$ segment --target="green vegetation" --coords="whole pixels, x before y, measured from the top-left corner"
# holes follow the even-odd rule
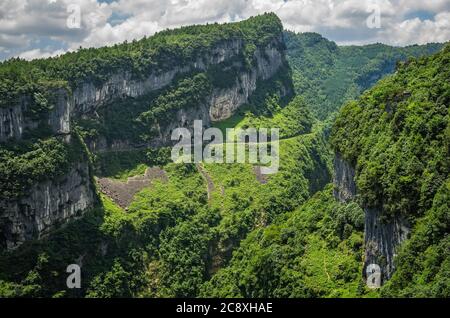
[[[238,23],[201,25],[184,27],[177,29],[159,32],[153,36],[129,43],[118,44],[108,47],[83,49],[52,58],[29,61],[18,59],[11,59],[0,64],[0,107],[5,107],[17,103],[19,95],[28,95],[39,94],[55,87],[69,87],[74,88],[84,82],[93,82],[100,86],[110,75],[119,72],[130,72],[134,78],[141,78],[152,73],[160,73],[169,69],[176,65],[187,65],[203,56],[212,56],[216,46],[227,41],[243,41],[244,52],[243,57],[250,66],[253,62],[253,53],[256,48],[265,45],[279,35],[282,31],[282,23],[275,14],[263,14]]]
[[[305,201],[317,188],[321,188],[329,179],[330,158],[321,129],[314,133],[283,140],[280,148],[281,160],[280,172],[270,177],[266,185],[259,182],[251,165],[247,164],[231,164],[223,165],[208,164],[203,167],[214,187],[208,191],[208,182],[195,165],[182,165],[169,164],[164,167],[169,179],[167,183],[155,182],[153,186],[138,193],[126,213],[104,196],[102,206],[83,218],[58,231],[46,240],[25,243],[18,251],[6,252],[0,257],[0,295],[31,296],[71,296],[106,297],[141,296],[199,296],[201,286],[220,268],[227,264],[241,241],[254,229],[271,223],[278,215],[286,213]],[[83,255],[83,289],[77,294],[65,290],[62,279],[61,264],[70,264]],[[23,279],[31,275],[37,276],[34,280]],[[38,261],[45,256],[46,262]]]
[[[450,72],[450,49],[448,45],[443,51],[431,57],[408,61],[397,70],[396,74],[381,81],[373,88],[364,94],[358,102],[351,102],[344,106],[336,121],[332,141],[337,151],[341,152],[348,161],[357,165],[357,185],[364,205],[381,208],[386,215],[400,213],[408,217],[414,217],[422,215],[430,208],[436,191],[448,177],[450,166],[449,138]]]
[[[240,107],[233,116],[225,120],[214,123],[214,127],[219,128],[225,134],[227,128],[245,128],[249,127],[262,128],[280,128],[280,138],[287,138],[292,137],[309,132],[314,121],[309,111],[301,98],[294,98],[293,93],[293,86],[290,68],[284,64],[274,76],[267,80],[261,80],[257,81],[257,87],[254,93],[250,97],[248,103]]]
[[[392,278],[382,289],[382,296],[411,297],[449,297],[448,271],[450,259],[450,244],[448,236],[450,221],[449,209],[450,133],[450,47],[448,44],[441,52],[433,56],[410,60],[402,64],[394,75],[383,80],[363,95],[358,102],[351,102],[344,106],[336,121],[332,137],[333,146],[350,162],[356,165],[356,181],[363,206],[375,207],[381,209],[385,219],[400,214],[409,219],[414,226],[412,236],[403,246],[395,261],[397,269]]]
[[[245,129],[249,127],[260,128],[276,128],[280,129],[280,139],[289,138],[310,132],[314,121],[310,113],[303,100],[300,96],[295,97],[286,107],[281,108],[278,96],[275,95],[267,98],[266,102],[272,110],[273,115],[269,116],[256,116],[250,111],[245,113],[245,117],[242,117],[240,121],[234,127]]]
[[[197,111],[214,89],[225,89],[238,81],[238,72],[253,66],[255,50],[278,37],[283,29],[276,15],[267,14],[238,23],[187,27],[158,33],[153,37],[100,49],[84,49],[55,58],[27,62],[15,59],[0,64],[0,107],[17,102],[17,95],[22,94],[31,100],[30,117],[43,118],[53,106],[52,93],[58,87],[74,87],[83,81],[92,81],[99,85],[111,74],[127,70],[137,79],[145,74],[162,72],[176,65],[186,65],[205,55],[213,56],[217,45],[236,40],[245,47],[241,55],[208,68],[179,75],[167,87],[138,98],[124,98],[97,109],[97,116],[75,119],[70,143],[63,141],[70,136],[53,136],[46,124],[28,133],[22,141],[3,143],[0,148],[0,193],[5,199],[20,196],[34,183],[63,175],[76,162],[89,159],[97,175],[122,180],[144,173],[147,167],[159,166],[167,173],[168,180],[153,180],[152,185],[138,192],[127,209],[119,208],[109,197],[99,194],[101,200],[94,209],[39,241],[28,241],[17,249],[0,253],[0,297],[388,297],[449,296],[450,241],[448,237],[450,214],[450,113],[450,45],[431,57],[412,59],[408,56],[428,55],[442,47],[438,44],[395,48],[379,44],[357,47],[340,47],[316,34],[285,33],[290,67],[284,66],[270,79],[258,81],[256,90],[235,116],[215,124],[219,129],[257,127],[280,128],[280,166],[277,174],[261,175],[253,164],[176,164],[169,162],[170,148],[148,148],[146,142],[156,136],[177,110]],[[364,263],[364,212],[360,206],[381,208],[385,220],[400,214],[408,218],[413,227],[410,239],[405,242],[396,258],[396,271],[390,281],[378,291],[368,290],[361,275]],[[339,203],[333,197],[330,132],[335,117],[331,139],[334,148],[356,167],[358,197],[355,202]],[[82,262],[82,289],[73,291],[66,288],[66,265]],[[122,144],[121,151],[88,151],[86,145]],[[357,101],[351,101],[385,75],[394,71],[397,63],[397,73],[380,81]]]
[[[409,57],[416,57],[424,55],[429,55],[436,52],[442,48],[442,44],[429,44],[420,46],[416,45],[405,47],[392,47],[381,44],[376,44],[361,46],[339,46],[315,33],[308,33],[296,34],[292,32],[285,32],[284,35],[287,48],[288,61],[292,70],[292,76],[296,93],[302,96],[311,111],[317,118],[324,120],[332,113],[338,111],[342,104],[357,97],[364,91],[385,75],[393,72],[398,61],[405,60]]]
[[[15,198],[24,194],[25,191],[36,182],[52,179],[61,176],[69,170],[73,163],[76,163],[83,155],[83,148],[80,140],[76,136],[72,136],[70,143],[64,142],[61,137],[52,137],[45,139],[39,139],[34,142],[29,140],[23,142],[4,144],[0,149],[0,192],[2,198]]]
[[[205,104],[207,98],[210,94],[212,90],[208,77],[204,74],[200,73],[189,79],[185,79],[180,81],[173,90],[170,90],[166,93],[159,96],[152,104],[150,110],[139,115],[138,120],[144,123],[144,129],[151,131],[144,139],[152,139],[151,129],[155,127],[158,122],[168,123],[172,118],[170,115],[175,111],[183,109],[192,111]]]
[[[200,295],[204,297],[341,297],[354,297],[370,295],[364,287],[360,274],[362,270],[363,242],[363,211],[354,202],[344,206],[336,202],[332,194],[332,186],[328,185],[324,191],[318,193],[293,212],[280,215],[277,220],[267,227],[261,227],[251,232],[234,253],[229,266],[222,269],[208,282],[203,285]]]
[[[109,177],[124,180],[131,176],[140,175],[144,174],[147,167],[152,166],[163,166],[170,162],[170,148],[147,148],[149,149],[121,151],[119,152],[110,151],[96,154],[94,159],[95,173],[102,177]]]
[[[0,296],[51,296],[124,297],[135,295],[147,285],[146,272],[146,264],[157,256],[161,232],[184,219],[189,218],[205,209],[206,193],[201,176],[196,173],[195,166],[171,165],[166,168],[169,178],[169,184],[156,183],[152,191],[144,190],[127,213],[113,204],[108,198],[102,196],[102,206],[90,212],[81,219],[73,222],[52,234],[49,238],[38,241],[27,242],[18,251],[4,252],[0,258]],[[64,275],[67,264],[71,264],[81,257],[83,261],[83,289],[79,291],[66,290]]]
[[[424,217],[419,219],[411,237],[404,245],[396,260],[397,269],[390,281],[382,288],[381,295],[385,297],[439,297],[446,298],[450,297],[450,238],[448,234],[450,231],[450,180],[447,180],[441,187],[434,198],[432,208],[426,212]]]

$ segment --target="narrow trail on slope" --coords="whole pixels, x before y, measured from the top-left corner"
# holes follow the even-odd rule
[[[207,195],[208,201],[210,201],[212,196],[212,193],[215,189],[215,187],[211,177],[207,171],[206,171],[201,163],[197,163],[196,166],[198,170],[201,174],[202,176],[205,180],[207,184]]]

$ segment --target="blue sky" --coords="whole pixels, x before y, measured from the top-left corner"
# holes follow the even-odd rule
[[[362,44],[378,42],[394,45],[406,45],[431,42],[445,42],[450,40],[450,0],[275,0],[85,0],[0,0],[0,60],[16,56],[31,59],[56,55],[81,47],[97,47],[151,35],[160,30],[191,24],[238,21],[268,11],[277,13],[286,29],[301,32],[317,32],[339,44]],[[68,20],[74,17],[73,5],[78,8],[80,25],[68,24]],[[377,14],[379,14],[379,25],[374,23]]]

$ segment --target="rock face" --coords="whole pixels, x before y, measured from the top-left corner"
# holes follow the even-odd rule
[[[0,247],[9,249],[14,248],[27,240],[40,238],[48,233],[58,225],[63,224],[69,220],[80,216],[88,209],[92,207],[95,201],[93,186],[90,181],[89,168],[87,162],[80,162],[65,175],[59,178],[35,184],[27,191],[27,195],[16,200],[0,200]]]
[[[134,79],[131,73],[127,72],[123,73],[114,74],[107,79],[106,82],[99,87],[91,82],[84,83],[75,89],[73,93],[73,103],[75,112],[79,114],[89,112],[100,106],[117,98],[130,97],[138,97],[155,90],[163,88],[171,83],[175,76],[195,70],[205,71],[209,66],[224,62],[240,54],[243,49],[243,42],[240,38],[235,40],[225,41],[214,47],[208,55],[200,57],[194,62],[188,65],[178,66],[174,66],[173,69],[163,72],[153,71],[145,79]]]
[[[165,87],[170,84],[177,75],[194,71],[205,71],[210,67],[243,56],[244,44],[242,38],[221,42],[206,55],[187,65],[175,65],[168,71],[152,71],[146,77],[137,79],[128,71],[110,75],[103,84],[97,85],[92,82],[84,82],[70,92],[63,88],[55,89],[51,92],[50,107],[46,113],[38,114],[30,114],[30,110],[36,101],[34,96],[21,96],[17,103],[6,108],[0,108],[0,142],[23,139],[27,131],[35,129],[43,124],[48,125],[55,135],[64,135],[66,142],[70,142],[71,122],[82,117],[96,115],[96,110],[100,107],[105,107],[116,100],[128,97],[138,97]],[[73,168],[65,175],[60,178],[34,184],[30,189],[26,189],[27,195],[17,199],[0,198],[0,248],[13,248],[28,240],[41,237],[70,219],[80,216],[95,204],[95,191],[89,172],[87,158],[84,162],[72,163]],[[264,47],[255,49],[253,66],[242,71],[237,77],[234,83],[226,88],[215,88],[205,103],[192,109],[181,109],[174,114],[169,122],[160,127],[155,127],[156,135],[147,145],[154,146],[166,145],[171,142],[170,138],[172,130],[179,127],[192,128],[194,120],[202,120],[205,127],[210,126],[211,122],[229,118],[242,104],[246,103],[256,88],[259,80],[269,79],[286,63],[282,36],[281,34]],[[101,137],[89,144],[91,151],[120,150],[136,147],[127,140],[118,140],[109,145]]]
[[[334,161],[334,194],[335,198],[342,202],[347,202],[353,199],[356,195],[355,169],[348,164],[344,159],[340,153],[336,153]]]
[[[78,114],[89,113],[104,104],[118,98],[142,96],[152,91],[163,88],[171,83],[175,76],[195,70],[200,71],[205,71],[211,66],[228,61],[242,53],[245,45],[240,38],[235,40],[225,41],[213,49],[209,55],[199,58],[190,65],[176,66],[171,70],[160,73],[156,72],[152,73],[146,78],[141,80],[133,79],[132,75],[126,72],[112,75],[105,83],[98,87],[93,83],[84,83],[74,90],[72,103],[74,111]],[[256,79],[267,79],[274,75],[279,68],[284,62],[284,53],[281,49],[283,41],[281,35],[264,48],[258,48],[254,54],[256,65],[250,72],[245,72],[240,75],[237,83],[231,89],[221,90],[216,90],[211,98],[211,121],[220,120],[231,116],[235,109],[244,103],[256,88]]]
[[[171,134],[174,129],[182,127],[192,130],[194,120],[202,120],[204,127],[209,127],[214,122],[226,119],[232,116],[240,106],[248,102],[249,98],[256,89],[258,81],[269,79],[277,73],[286,62],[283,41],[280,37],[274,39],[265,47],[256,49],[254,56],[254,66],[244,71],[244,61],[233,61],[241,67],[242,72],[238,74],[234,82],[226,88],[214,88],[211,94],[204,103],[191,108],[181,109],[172,114],[170,122],[158,123],[153,127],[155,134],[147,144],[134,145],[127,140],[116,140],[107,142],[102,136],[88,142],[89,149],[94,152],[101,152],[111,150],[126,150],[138,146],[149,146],[156,147],[172,145]],[[236,57],[243,49],[243,43],[239,39],[223,43],[220,47],[215,49],[213,56],[199,59],[193,64],[180,68],[176,67],[171,71],[155,76],[151,75],[145,82],[134,82],[118,75],[113,77],[109,83],[95,91],[91,85],[91,89],[74,91],[75,112],[84,116],[93,116],[97,107],[108,107],[111,97],[105,98],[107,91],[118,98],[125,96],[132,97],[138,97],[153,90],[159,89],[169,84],[175,75],[194,70],[205,71],[209,66],[227,61]],[[288,94],[287,89],[280,94]]]
[[[386,221],[381,217],[382,213],[382,208],[370,208],[362,206],[365,213],[365,225],[364,236],[365,246],[364,269],[363,274],[366,278],[366,268],[372,264],[378,265],[381,271],[381,284],[390,278],[395,269],[394,264],[397,249],[402,242],[408,237],[410,231],[410,227],[407,221],[400,217],[394,217]],[[344,159],[340,153],[336,153],[334,161],[334,192],[335,198],[342,202],[347,202],[356,198],[357,192],[357,188],[355,180],[355,169]]]
[[[384,223],[381,218],[382,209],[375,209],[365,208],[365,270],[368,265],[373,264],[379,265],[381,270],[381,284],[391,277],[395,269],[394,262],[397,249],[402,242],[407,239],[410,231],[410,227],[407,221],[400,217],[396,217]]]
[[[236,110],[243,104],[247,102],[249,97],[255,90],[257,86],[256,84],[258,79],[265,80],[270,78],[277,72],[284,62],[284,54],[278,49],[279,45],[279,41],[275,41],[263,50],[257,49],[255,53],[256,67],[250,71],[242,73],[235,84],[231,88],[223,90],[215,90],[210,101],[209,113],[211,121],[218,121],[226,119],[232,116]]]
[[[72,163],[72,167],[67,174],[57,179],[36,183],[29,189],[25,189],[27,194],[19,198],[10,199],[6,198],[0,198],[0,249],[5,248],[9,249],[17,247],[25,241],[42,237],[58,225],[63,224],[70,219],[80,216],[83,212],[92,207],[95,201],[95,190],[91,184],[87,158],[83,162]],[[6,108],[0,108],[0,142],[22,139],[28,130],[32,130],[43,124],[47,125],[55,135],[62,135],[64,142],[70,142],[71,138],[71,100],[66,89],[60,88],[50,92],[51,109],[46,113],[33,116],[28,112],[33,102],[33,97],[27,96],[22,96],[16,105]]]
[[[229,61],[240,54],[244,49],[243,41],[238,39],[223,42],[211,50],[211,54],[199,58],[190,65],[177,66],[166,72],[154,72],[144,79],[135,79],[130,72],[125,72],[111,75],[101,86],[97,86],[92,82],[86,82],[75,88],[70,95],[65,89],[59,89],[54,92],[53,108],[48,114],[48,123],[56,134],[70,132],[70,121],[80,117],[94,115],[97,108],[119,99],[127,97],[138,97],[165,87],[171,83],[175,76],[193,71],[206,71],[210,66]],[[170,143],[170,132],[176,127],[191,127],[194,120],[202,120],[208,127],[211,122],[223,120],[231,117],[238,108],[245,103],[257,87],[257,81],[269,79],[278,71],[285,61],[284,45],[281,35],[273,40],[265,47],[256,49],[254,56],[255,64],[250,70],[240,73],[234,84],[225,89],[216,88],[208,99],[206,105],[200,105],[195,109],[183,109],[173,116],[173,120],[164,127],[157,127],[158,135],[151,141],[150,145],[160,145]],[[32,97],[24,96],[17,105],[0,109],[0,143],[9,139],[20,140],[25,131],[35,129],[41,120],[31,119],[26,113],[32,101]],[[100,138],[90,145],[91,150],[100,151],[110,147]],[[128,146],[125,141],[115,141],[118,150]]]
[[[33,97],[29,96],[22,96],[16,104],[6,108],[0,108],[0,143],[11,139],[16,140],[20,140],[26,131],[37,128],[39,124],[43,122],[49,125],[52,130],[55,134],[66,134],[70,132],[70,113],[71,109],[70,100],[68,93],[65,89],[60,88],[51,92],[52,98],[52,109],[48,113],[43,115],[42,118],[34,118],[28,114],[30,106],[33,102]]]
[[[172,130],[179,127],[184,127],[192,129],[194,120],[202,120],[205,128],[210,126],[212,122],[220,121],[231,117],[241,105],[245,104],[256,89],[258,80],[266,80],[273,76],[280,68],[285,61],[283,52],[276,48],[280,44],[276,41],[262,51],[258,49],[255,54],[256,62],[256,66],[250,70],[239,75],[234,84],[227,88],[223,89],[215,88],[205,104],[189,109],[182,109],[176,112],[169,124],[158,128],[158,136],[153,139],[151,143],[152,146],[158,146],[167,145],[171,143],[170,139]]]

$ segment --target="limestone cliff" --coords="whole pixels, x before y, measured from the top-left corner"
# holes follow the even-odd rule
[[[205,71],[210,67],[230,60],[241,54],[244,49],[244,44],[242,40],[237,39],[224,42],[212,50],[211,55],[200,57],[190,65],[176,65],[171,70],[160,73],[156,71],[151,73],[145,79],[137,80],[129,73],[112,74],[105,83],[98,87],[93,82],[85,83],[74,89],[72,103],[75,114],[83,114],[91,112],[103,104],[125,97],[138,97],[165,87],[171,83],[175,76],[193,71]],[[281,34],[265,47],[256,49],[254,56],[256,64],[250,71],[240,74],[235,84],[230,89],[216,89],[211,97],[210,104],[210,120],[217,121],[230,117],[239,106],[246,102],[251,94],[256,88],[256,80],[264,80],[273,76],[285,61]]]
[[[82,118],[96,117],[99,109],[124,98],[135,98],[163,88],[171,84],[177,76],[191,72],[207,71],[212,65],[222,65],[236,62],[242,66],[234,81],[225,88],[214,87],[206,102],[191,109],[178,109],[170,121],[153,128],[158,133],[145,146],[161,146],[169,143],[172,129],[179,127],[192,127],[194,120],[202,119],[205,126],[209,126],[211,122],[230,118],[239,107],[245,103],[256,89],[259,81],[264,81],[275,75],[286,62],[284,54],[284,44],[281,33],[263,46],[255,48],[250,66],[243,67],[247,62],[243,60],[245,46],[244,40],[237,38],[221,42],[210,50],[209,54],[197,57],[194,62],[184,65],[175,65],[169,70],[161,71],[156,69],[139,78],[126,71],[107,75],[102,84],[86,81],[70,89],[61,87],[46,93],[50,96],[44,110],[37,114],[31,111],[36,104],[36,96],[23,95],[9,107],[0,108],[0,142],[12,142],[27,138],[27,134],[44,125],[50,128],[53,135],[63,135],[68,143],[74,134],[71,126]],[[13,248],[27,240],[39,238],[72,218],[80,216],[95,204],[95,192],[87,158],[83,162],[71,163],[73,168],[67,173],[59,178],[36,183],[30,188],[25,190],[26,194],[18,198],[0,198],[0,247]],[[121,150],[138,146],[127,140],[115,140],[111,143],[106,142],[104,137],[100,136],[88,144],[91,151]]]
[[[145,145],[150,146],[163,146],[171,144],[171,133],[173,129],[180,127],[192,128],[194,120],[202,120],[205,127],[209,127],[211,123],[229,118],[236,112],[239,107],[248,102],[249,98],[256,89],[258,81],[262,81],[270,79],[286,64],[283,40],[281,36],[272,40],[267,46],[256,49],[253,55],[254,64],[248,68],[244,67],[245,62],[242,57],[243,44],[239,39],[221,44],[212,56],[200,58],[193,64],[182,67],[176,67],[172,70],[159,75],[152,75],[144,82],[128,81],[126,75],[113,77],[111,81],[100,88],[95,90],[86,87],[75,91],[74,96],[75,112],[86,117],[96,117],[95,111],[100,107],[107,107],[112,104],[110,99],[126,97],[138,97],[169,85],[176,74],[184,73],[192,71],[205,71],[212,65],[228,62],[232,59],[235,66],[237,65],[241,71],[237,75],[226,88],[214,87],[212,92],[205,102],[192,108],[181,109],[173,113],[169,122],[156,123],[153,129],[156,133],[152,139]],[[107,142],[102,135],[97,138],[88,142],[90,149],[95,152],[99,152],[107,150],[121,150],[138,146],[127,140],[115,140]],[[286,88],[281,94],[286,94],[289,88]],[[111,95],[105,94],[105,91],[111,91]]]
[[[19,97],[19,101],[7,108],[0,108],[0,142],[4,142],[8,140],[20,140],[27,131],[31,131],[39,126],[37,125],[44,123],[50,126],[54,134],[66,134],[70,132],[70,124],[71,102],[70,96],[67,90],[63,88],[59,88],[50,92],[51,98],[50,102],[51,106],[50,110],[46,113],[37,115],[30,114],[30,109],[34,102],[33,97],[24,95]]]
[[[368,265],[373,264],[380,266],[381,272],[381,284],[389,279],[395,270],[394,261],[398,247],[408,236],[410,229],[408,222],[400,217],[394,217],[386,221],[381,217],[382,213],[382,208],[370,208],[363,206],[365,214],[364,240],[365,244],[364,267],[363,275],[366,276],[366,269]],[[335,198],[342,202],[346,202],[357,199],[357,186],[355,180],[355,169],[344,159],[340,153],[336,153],[334,161],[334,192]]]
[[[199,57],[196,61],[188,65],[174,65],[172,69],[162,72],[157,70],[153,71],[142,79],[135,79],[131,73],[127,72],[123,72],[111,75],[102,85],[98,86],[93,82],[87,82],[74,89],[72,102],[74,110],[77,114],[84,113],[88,113],[100,106],[115,99],[126,97],[138,97],[150,92],[163,88],[171,83],[175,76],[195,70],[206,70],[209,66],[227,61],[236,56],[243,50],[243,41],[240,39],[233,40],[224,42],[212,49],[211,54],[206,56]]]
[[[25,241],[32,239],[37,239],[47,234],[57,226],[61,225],[71,219],[81,216],[85,211],[93,206],[95,201],[93,186],[90,181],[90,175],[87,160],[77,164],[65,175],[55,179],[37,183],[33,185],[30,189],[26,190],[26,194],[18,199],[10,200],[0,200],[0,248],[6,248],[10,249],[16,247]]]

